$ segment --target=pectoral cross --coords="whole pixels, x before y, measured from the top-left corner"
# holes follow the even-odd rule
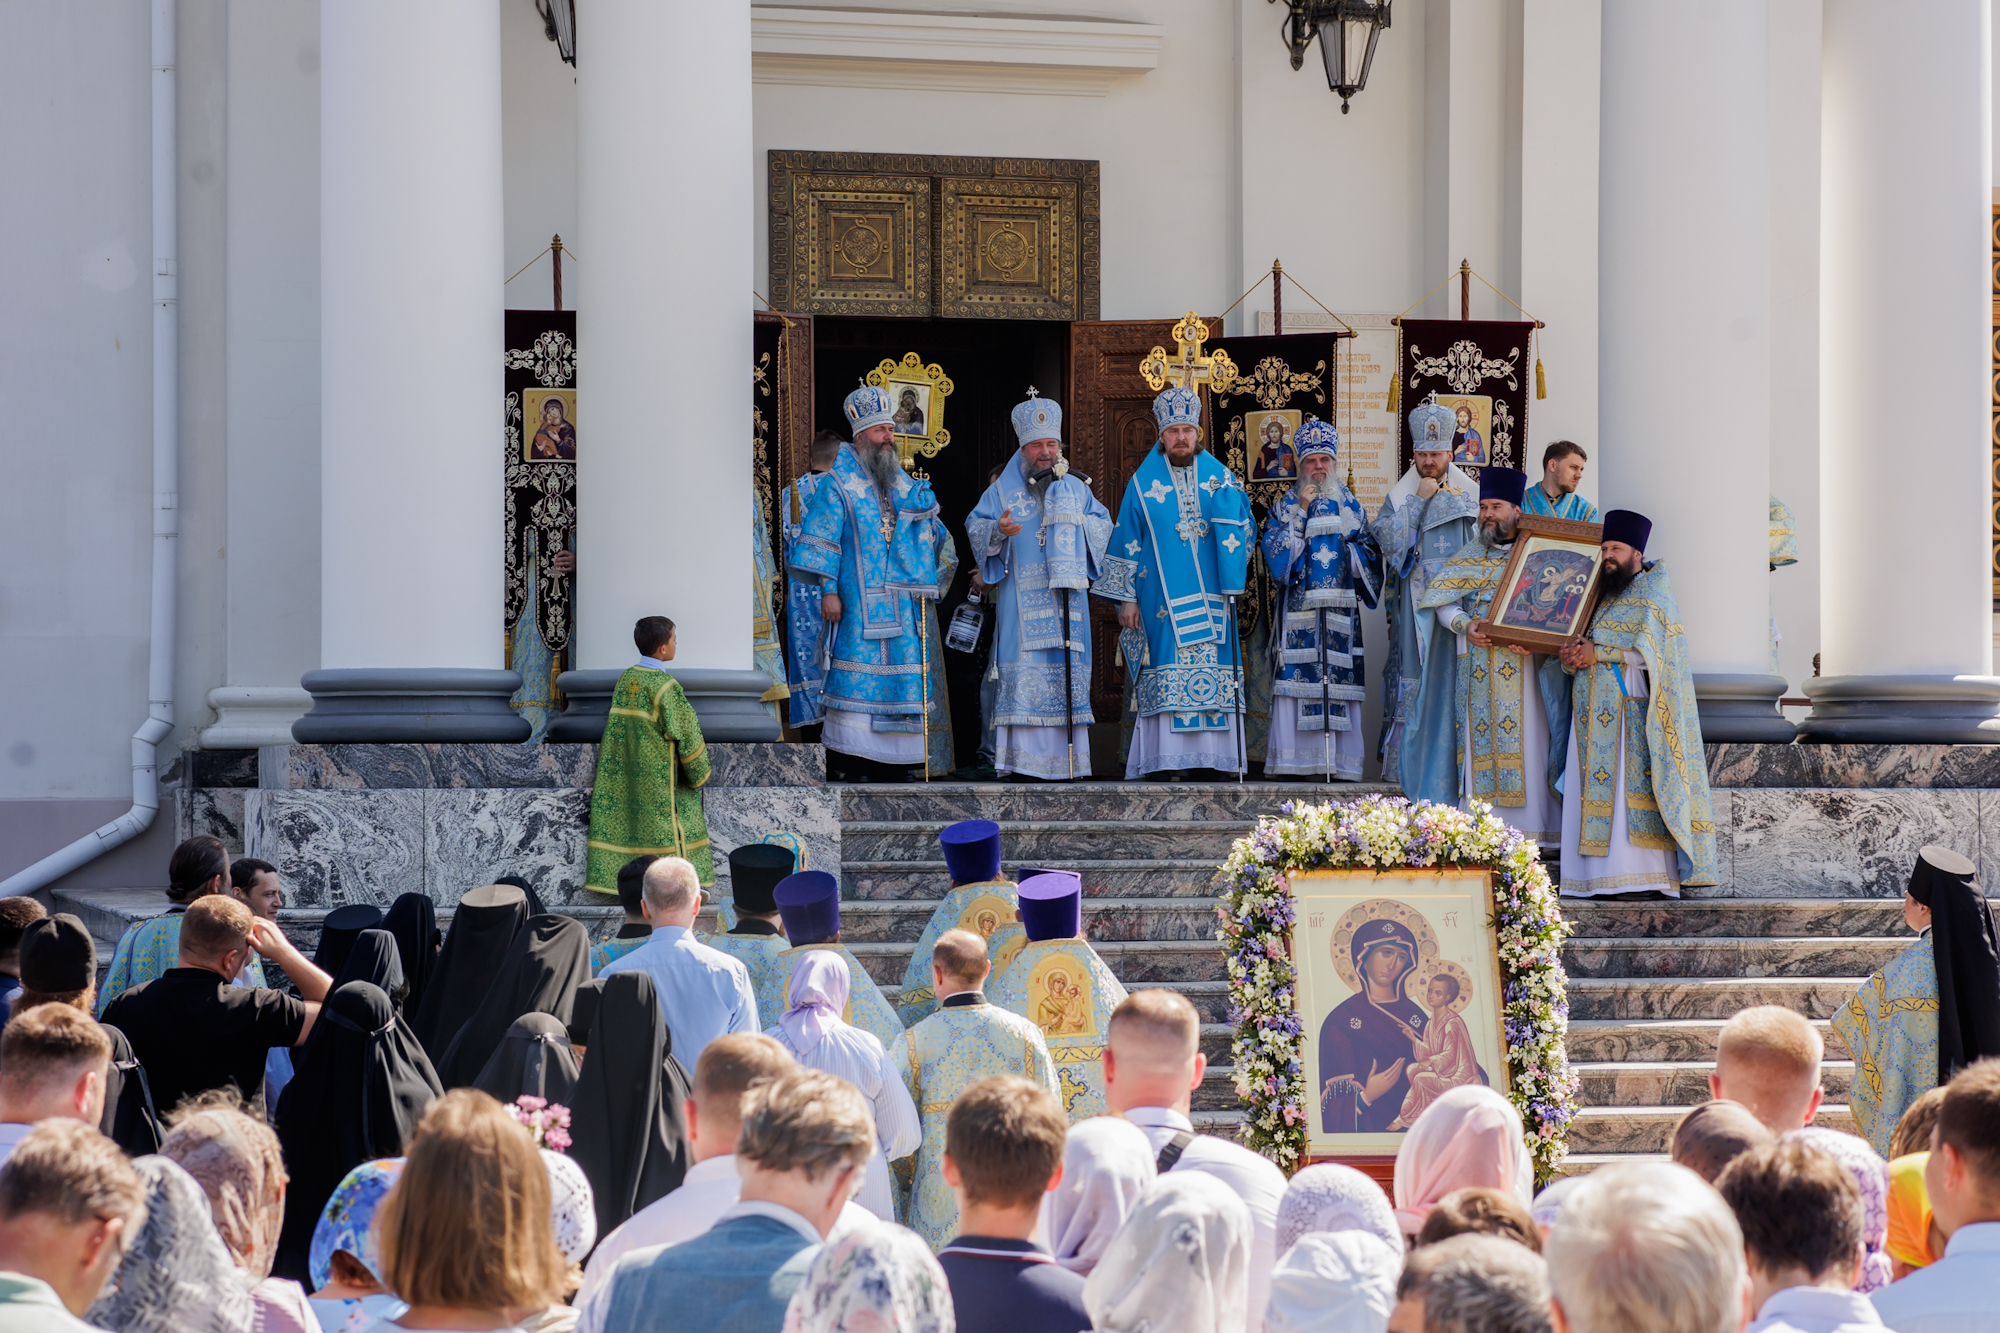
[[[1157,392],[1171,383],[1179,387],[1197,390],[1205,386],[1216,392],[1228,389],[1237,378],[1238,370],[1225,350],[1220,349],[1203,356],[1203,347],[1209,336],[1205,321],[1191,310],[1173,326],[1172,335],[1178,347],[1171,360],[1163,347],[1157,345],[1141,363],[1140,372],[1150,388]]]

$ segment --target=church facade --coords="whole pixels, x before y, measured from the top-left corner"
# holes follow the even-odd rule
[[[1,92],[12,192],[2,375],[21,412],[0,565],[0,674],[14,703],[0,748],[0,879],[122,817],[146,783],[307,734],[326,739],[515,739],[524,720],[518,686],[630,665],[635,618],[674,618],[681,674],[705,715],[754,730],[769,683],[758,648],[783,620],[749,527],[778,535],[784,486],[859,376],[916,362],[895,400],[955,531],[1008,451],[1006,410],[1032,386],[1064,402],[1073,452],[1108,505],[1151,440],[1136,366],[1187,311],[1211,318],[1214,340],[1327,335],[1329,410],[1370,512],[1399,470],[1392,317],[1531,319],[1546,385],[1520,435],[1529,472],[1556,438],[1589,450],[1584,496],[1648,513],[1680,597],[1706,727],[1768,733],[1781,714],[1816,740],[1983,740],[2000,704],[1993,668],[1993,36],[1986,4],[1951,0],[1880,23],[1860,0],[1728,0],[1694,10],[1593,0],[1401,0],[1345,113],[1310,48],[1296,71],[1280,32],[1285,0],[884,0],[868,8],[705,0],[528,0],[157,1],[147,10],[34,6],[18,20],[18,71]],[[117,850],[72,869],[70,884],[151,884],[176,833],[166,816]],[[1248,418],[1248,467],[1286,459],[1286,421]],[[1771,568],[1771,497],[1790,507],[1797,565]]]

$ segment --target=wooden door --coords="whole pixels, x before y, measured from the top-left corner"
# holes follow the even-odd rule
[[[1140,362],[1157,346],[1173,350],[1172,320],[1077,322],[1070,327],[1070,451],[1073,465],[1092,478],[1093,490],[1116,517],[1128,481],[1158,438],[1152,407],[1156,393],[1139,373]],[[1095,596],[1090,599],[1093,660],[1092,709],[1101,723],[1120,718],[1123,709],[1124,667],[1117,660],[1117,624],[1113,605]],[[1211,338],[1221,338],[1222,320],[1207,319]]]

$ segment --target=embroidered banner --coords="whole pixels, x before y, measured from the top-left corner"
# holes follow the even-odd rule
[[[548,721],[563,708],[554,681],[568,666],[568,648],[573,622],[574,579],[555,569],[556,556],[573,546],[576,512],[577,413],[575,315],[574,311],[510,310],[505,313],[504,485],[505,651],[507,664],[524,678],[512,704],[532,724],[531,743],[540,741]]]
[[[1401,320],[1398,475],[1412,464],[1412,448],[1407,419],[1409,411],[1432,394],[1458,416],[1453,442],[1453,461],[1475,478],[1486,465],[1520,468],[1528,451],[1527,422],[1533,367],[1530,321]]]

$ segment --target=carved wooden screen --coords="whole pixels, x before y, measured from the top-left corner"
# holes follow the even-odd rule
[[[1116,516],[1127,483],[1159,435],[1151,406],[1156,393],[1139,373],[1139,364],[1156,346],[1173,347],[1173,320],[1080,322],[1071,326],[1070,449],[1073,465],[1092,478],[1094,492]],[[1100,722],[1120,717],[1123,704],[1123,667],[1116,659],[1118,625],[1111,604],[1094,597],[1090,599],[1093,661],[1092,708]],[[1207,319],[1211,339],[1222,336],[1222,320]],[[1203,390],[1205,417],[1208,393]]]

